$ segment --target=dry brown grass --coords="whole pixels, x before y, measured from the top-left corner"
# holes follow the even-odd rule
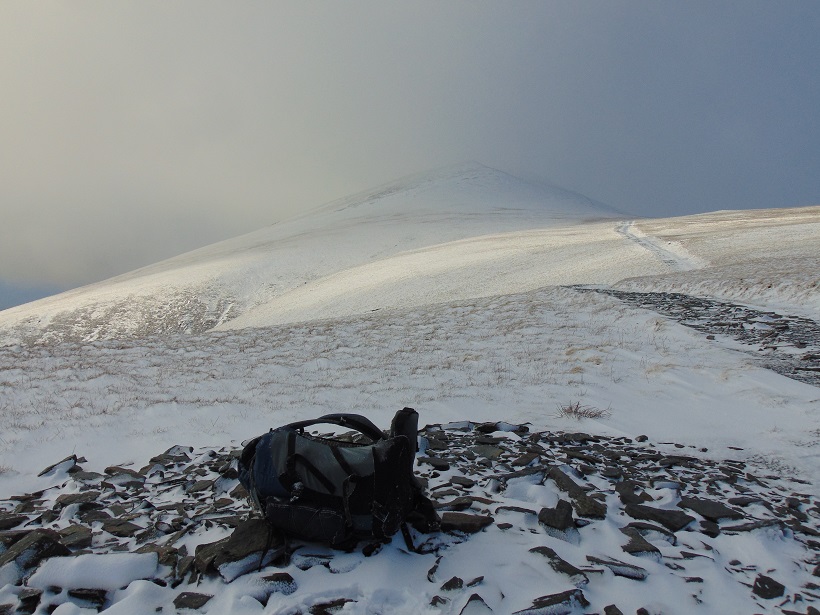
[[[561,418],[572,418],[577,420],[588,419],[599,419],[611,416],[611,409],[603,409],[588,405],[584,405],[579,402],[568,402],[570,403],[558,406],[557,416]]]

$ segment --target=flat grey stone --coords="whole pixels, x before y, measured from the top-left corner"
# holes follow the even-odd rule
[[[572,499],[574,508],[579,517],[599,519],[606,519],[607,508],[604,503],[584,493],[577,493]]]
[[[584,572],[563,559],[550,547],[542,546],[529,549],[529,552],[541,555],[547,559],[550,566],[554,571],[567,575],[572,583],[577,586],[588,584],[589,579]]]
[[[60,530],[58,532],[60,536],[60,541],[65,547],[75,549],[84,549],[91,546],[92,542],[92,531],[86,526],[78,524],[74,524]]]
[[[104,606],[107,596],[107,590],[88,588],[90,589],[78,588],[68,590],[68,595],[73,598],[90,604],[95,607],[100,608]]]
[[[572,512],[572,507],[566,500],[559,500],[555,508],[544,508],[539,512],[538,517],[539,523],[545,526],[562,531],[574,526],[574,522]]]
[[[195,482],[186,489],[186,492],[193,494],[194,493],[199,493],[211,489],[213,486],[215,481],[211,480],[200,480]]]
[[[84,491],[79,493],[63,494],[60,495],[56,498],[55,503],[58,508],[62,508],[74,504],[81,504],[85,503],[96,502],[101,495],[99,491]]]
[[[568,474],[562,470],[556,467],[552,467],[549,471],[549,478],[553,480],[561,490],[566,492],[572,497],[585,494],[590,489],[582,487]]]
[[[615,489],[621,501],[624,505],[633,504],[641,504],[648,501],[651,501],[652,498],[645,493],[642,486],[635,482],[630,480],[625,480],[615,485]]]
[[[18,598],[20,605],[18,609],[15,613],[34,613],[40,601],[43,592],[39,589],[24,587],[18,595]]]
[[[620,529],[621,532],[629,538],[629,542],[621,547],[623,551],[631,555],[640,556],[650,556],[660,560],[661,556],[659,549],[646,540],[637,529],[628,526]]]
[[[497,460],[504,453],[504,449],[490,444],[482,444],[472,447],[470,450],[476,454],[490,460]]]
[[[295,592],[299,588],[291,575],[285,572],[284,572],[267,575],[262,578],[266,585],[266,590],[272,593],[281,593],[284,595],[289,595]]]
[[[624,508],[627,515],[637,519],[642,519],[659,523],[671,531],[674,532],[681,530],[695,520],[692,516],[678,510],[661,509],[641,504],[627,504]]]
[[[754,594],[764,599],[772,599],[782,597],[785,591],[785,586],[772,578],[762,574],[760,574],[755,579],[752,591]]]
[[[284,550],[284,540],[280,533],[271,529],[269,524],[263,519],[250,519],[239,524],[229,538],[221,545],[212,561],[214,566],[226,581],[231,582],[236,578],[273,560]]]
[[[451,484],[467,488],[471,488],[476,484],[475,480],[462,476],[453,476],[450,480]]]
[[[435,502],[434,505],[437,510],[458,511],[463,511],[468,509],[472,506],[474,499],[469,496],[460,496],[445,502]]]
[[[345,607],[346,604],[355,602],[354,600],[345,598],[341,598],[322,603],[315,604],[309,608],[309,615],[331,615],[336,613]]]
[[[60,543],[60,535],[54,530],[39,528],[29,532],[0,554],[0,567],[13,562],[22,570],[27,570],[36,567],[41,561],[50,557],[70,555],[69,550]]]
[[[55,473],[59,471],[67,471],[76,465],[78,459],[76,455],[72,455],[62,460],[43,469],[37,476],[41,477],[51,473]]]
[[[475,593],[468,598],[467,602],[458,615],[481,615],[494,613],[493,611],[479,594]]]
[[[135,536],[139,532],[140,532],[146,529],[129,521],[118,519],[107,519],[102,522],[102,529],[106,532],[118,537],[127,538]]]
[[[546,613],[553,615],[569,615],[587,607],[590,603],[586,599],[583,593],[580,589],[574,589],[559,593],[543,596],[535,599],[530,607],[516,612],[512,615],[540,615]]]
[[[586,558],[591,563],[604,566],[610,569],[614,575],[635,580],[643,580],[647,578],[649,573],[644,568],[623,562],[615,559],[607,558],[601,558],[587,555]]]
[[[441,514],[441,529],[444,531],[459,531],[467,533],[476,533],[488,526],[492,524],[494,520],[492,516],[486,515],[471,514],[459,512],[448,512]]]
[[[418,463],[422,463],[427,464],[431,466],[436,470],[445,471],[450,469],[450,463],[443,459],[431,457],[417,457]]]
[[[744,514],[717,501],[688,497],[683,497],[677,505],[679,507],[691,510],[711,521],[716,522],[721,519],[730,519],[735,520],[744,518]]]
[[[662,538],[672,545],[677,545],[677,538],[675,534],[662,526],[642,521],[634,521],[629,523],[626,527],[635,529],[644,537],[657,535],[658,538]]]
[[[440,586],[441,591],[453,591],[462,589],[464,586],[464,580],[457,576],[454,576]]]
[[[173,603],[176,608],[181,609],[186,609],[197,610],[203,607],[213,596],[208,594],[204,594],[193,592],[183,592],[174,599]]]
[[[28,521],[28,517],[26,515],[0,512],[0,531],[5,531],[19,526]]]
[[[540,459],[541,455],[537,453],[533,452],[526,452],[521,455],[512,461],[512,466],[517,467],[524,467],[528,466],[532,463]]]
[[[163,566],[175,567],[177,565],[178,555],[178,550],[171,546],[162,546],[150,543],[140,546],[135,552],[140,554],[147,553],[156,553],[157,557],[158,563]]]

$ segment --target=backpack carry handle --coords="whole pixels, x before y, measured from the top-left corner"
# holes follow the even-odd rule
[[[375,442],[384,438],[384,433],[371,421],[362,415],[345,413],[335,413],[322,416],[318,418],[291,423],[286,427],[302,430],[306,427],[318,424],[328,423],[355,430],[363,434]]]

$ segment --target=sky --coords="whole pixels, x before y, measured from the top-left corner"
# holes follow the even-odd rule
[[[472,160],[524,178],[555,184],[638,216],[661,217],[715,210],[820,205],[820,2],[804,1],[531,0],[513,4],[481,1],[213,2],[209,0],[38,2],[8,0],[0,6],[0,307],[103,279],[224,239],[257,229],[335,199],[426,169]]]

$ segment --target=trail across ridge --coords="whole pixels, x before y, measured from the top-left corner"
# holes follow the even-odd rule
[[[656,238],[646,235],[636,227],[634,221],[621,221],[616,227],[617,232],[655,255],[665,264],[666,264],[676,271],[685,271],[700,268],[701,264],[698,260],[690,255],[682,246],[675,244],[678,249],[675,251],[663,246],[660,241]]]

